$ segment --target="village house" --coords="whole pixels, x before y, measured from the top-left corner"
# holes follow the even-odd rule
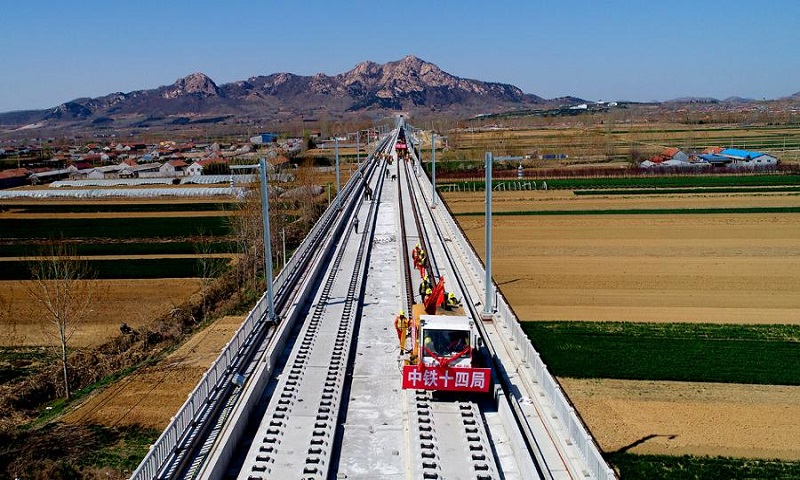
[[[183,160],[177,159],[173,159],[175,160],[170,160],[161,165],[159,172],[164,176],[172,177],[183,176],[186,174],[186,167],[188,166]]]
[[[208,165],[214,163],[223,163],[227,164],[227,160],[220,158],[206,158],[208,159],[198,160],[189,165],[186,169],[186,175],[192,176],[196,176],[203,175],[203,169]]]

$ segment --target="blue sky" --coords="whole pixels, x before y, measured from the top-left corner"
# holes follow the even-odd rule
[[[436,64],[449,73],[463,77],[509,83],[546,98],[573,95],[593,100],[664,100],[681,96],[776,98],[800,91],[800,2],[793,0],[752,1],[728,0],[661,1],[579,0],[482,2],[474,0],[385,2],[379,1],[160,0],[8,1],[0,8],[0,111],[49,108],[74,98],[158,87],[193,72],[204,72],[219,84],[277,72],[339,74],[366,60],[384,63],[411,54]]]

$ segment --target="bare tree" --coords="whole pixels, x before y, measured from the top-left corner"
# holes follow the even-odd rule
[[[236,242],[240,256],[237,266],[237,273],[240,285],[246,285],[253,290],[259,290],[258,279],[259,272],[263,272],[263,235],[260,191],[255,184],[249,188],[247,194],[235,204],[232,213],[227,217]]]
[[[225,267],[225,258],[214,257],[214,238],[206,233],[204,229],[200,229],[194,244],[194,249],[197,256],[197,272],[201,280],[202,315],[205,315],[209,307],[209,295],[213,282],[222,274]]]
[[[94,274],[87,261],[77,255],[76,248],[61,241],[50,241],[42,250],[41,255],[28,263],[33,280],[28,293],[42,308],[41,319],[45,336],[47,336],[62,367],[65,395],[68,400],[71,396],[68,357],[70,339],[88,313],[92,298],[92,291],[90,281],[94,278]]]

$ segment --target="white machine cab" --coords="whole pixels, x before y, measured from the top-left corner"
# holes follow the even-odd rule
[[[420,315],[420,329],[419,342],[421,363],[426,366],[436,366],[445,361],[449,367],[456,368],[472,367],[472,348],[475,344],[476,333],[473,321],[467,317],[463,316],[433,315]]]

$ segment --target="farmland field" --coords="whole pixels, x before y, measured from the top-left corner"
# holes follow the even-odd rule
[[[503,213],[493,218],[493,277],[521,320],[531,323],[529,331],[581,415],[605,452],[678,455],[714,455],[791,460],[800,460],[800,408],[796,353],[800,330],[800,196],[791,192],[634,194],[583,195],[551,190],[493,193],[493,211]],[[449,207],[481,257],[484,243],[483,193],[443,193]],[[613,214],[633,209],[648,210],[637,214]],[[550,215],[514,215],[521,212],[543,212]]]
[[[491,151],[496,155],[567,155],[564,160],[538,161],[536,166],[625,163],[630,159],[631,149],[636,150],[647,156],[658,153],[666,147],[681,146],[687,151],[698,150],[711,146],[759,151],[774,154],[784,162],[800,162],[800,129],[795,125],[697,125],[683,123],[655,122],[638,122],[634,119],[626,118],[627,112],[616,115],[601,116],[580,124],[545,124],[535,128],[525,127],[526,119],[520,120],[520,128],[515,128],[513,119],[507,122],[511,128],[489,129],[463,129],[448,136],[448,140],[453,149],[442,156],[441,160],[462,159],[482,160],[484,152]],[[734,123],[744,119],[730,119]]]
[[[200,290],[201,280],[196,278],[162,278],[141,280],[132,279],[104,280],[95,280],[93,288],[98,298],[91,307],[87,318],[80,323],[72,339],[72,345],[76,347],[87,347],[97,345],[118,334],[120,324],[124,322],[136,329],[152,321],[152,319],[165,314]],[[40,319],[42,314],[39,306],[31,300],[29,293],[30,281],[0,281],[0,302],[15,314],[3,319],[2,333],[0,331],[0,347],[41,345],[49,342]]]
[[[90,397],[64,419],[68,423],[79,423],[113,425],[138,425],[163,430],[186,399],[188,394],[217,357],[220,351],[230,339],[245,318],[230,316],[222,318],[198,333],[157,365],[149,366],[124,379],[113,386]]]

